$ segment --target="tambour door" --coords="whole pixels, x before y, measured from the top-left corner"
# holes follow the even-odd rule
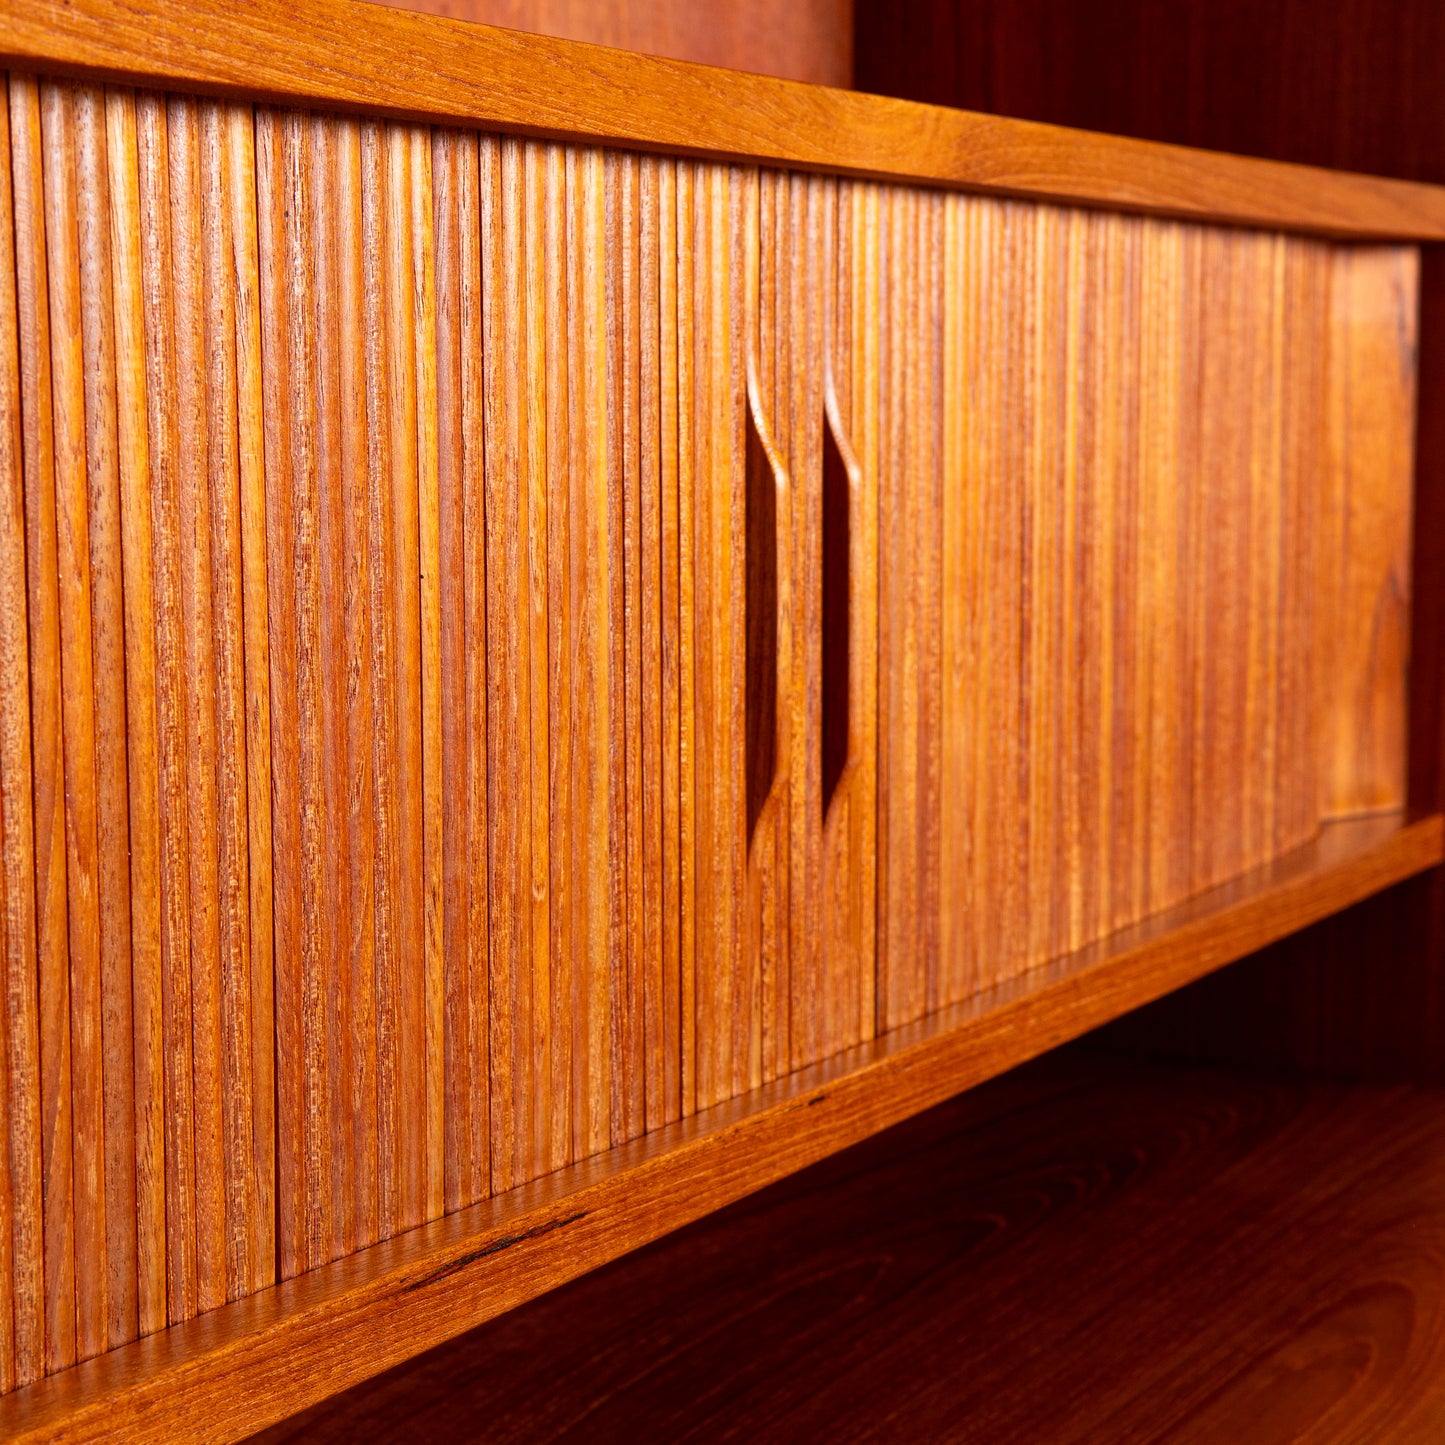
[[[0,375],[14,440],[5,471],[5,719],[4,818],[16,983],[7,1022],[14,1072],[13,1378],[21,1383],[597,1153],[872,1034],[875,549],[869,435],[853,420],[876,372],[857,257],[874,244],[867,214],[830,180],[371,119],[23,76],[9,78],[4,159],[15,249],[0,299],[12,360]]]
[[[854,385],[853,317],[868,306],[855,292],[850,256],[865,243],[863,214],[842,210],[838,184],[825,178],[698,166],[694,178],[692,249],[680,253],[694,280],[696,484],[679,489],[697,542],[690,584],[693,710],[695,737],[696,1103],[701,1108],[872,1036],[874,919],[876,516],[870,481],[848,429]]]
[[[1417,262],[1410,248],[1359,245],[903,187],[852,187],[876,198],[876,420],[879,490],[879,1026],[885,1030],[1011,980],[1300,847],[1329,820],[1403,806]]]

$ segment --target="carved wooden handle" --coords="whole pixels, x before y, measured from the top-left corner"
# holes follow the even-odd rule
[[[852,746],[851,706],[853,658],[859,644],[859,619],[853,607],[853,536],[863,520],[855,515],[861,493],[862,469],[841,417],[831,366],[825,371],[822,449],[821,624],[821,799],[825,817],[844,774]]]
[[[787,472],[774,442],[750,358],[748,368],[746,414],[746,710],[749,838],[774,784],[781,743],[779,698],[786,696],[791,668],[790,490]]]

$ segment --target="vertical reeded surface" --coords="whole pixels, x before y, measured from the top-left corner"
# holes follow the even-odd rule
[[[1027,204],[884,188],[877,231],[880,347],[875,401],[880,454],[878,1023],[885,1030],[1019,974],[1297,847],[1326,819],[1403,805],[1416,291],[1414,254]]]
[[[1087,944],[1308,840],[1324,819],[1402,803],[1416,280],[1415,254],[448,130],[10,76],[0,112],[0,960],[0,1385],[5,1390],[638,1136]]]

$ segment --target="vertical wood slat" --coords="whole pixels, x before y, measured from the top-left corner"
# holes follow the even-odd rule
[[[801,480],[792,474],[794,443],[803,451],[803,437],[795,437],[790,378],[808,391],[806,363],[794,378],[794,346],[806,339],[794,333],[792,308],[797,228],[789,176],[767,172],[746,178],[744,342],[747,383],[744,527],[745,698],[748,816],[744,975],[757,989],[756,1021],[749,1003],[735,997],[732,1009],[757,1036],[758,1081],[766,1081],[790,1071],[795,1022],[806,1032],[814,1015],[811,989],[801,1001],[795,997],[793,943],[794,801],[802,785],[796,752],[806,710],[806,682],[795,647],[794,541],[802,524]],[[767,764],[753,761],[760,752]]]
[[[55,443],[52,419],[40,89],[31,76],[10,77],[11,184],[13,193],[24,506],[30,696],[30,719],[38,1020],[44,1310],[44,1372],[72,1364],[76,1357],[75,1290],[72,1200],[69,970],[67,953],[59,601],[57,570]]]
[[[825,351],[823,310],[827,293],[823,273],[828,260],[824,247],[824,212],[831,199],[831,187],[821,180],[795,175],[782,178],[778,198],[786,204],[786,232],[779,235],[777,261],[781,282],[776,326],[787,335],[786,364],[775,382],[772,416],[780,432],[787,470],[789,523],[786,672],[780,679],[779,731],[785,730],[788,782],[786,824],[779,842],[787,850],[786,890],[780,899],[787,931],[787,976],[778,983],[788,996],[787,1023],[775,1071],[780,1075],[837,1050],[831,1019],[831,990],[823,941],[822,665],[823,472]]]
[[[166,1106],[161,935],[159,773],[152,520],[151,515],[144,288],[142,278],[139,146],[135,95],[114,89],[106,94],[115,337],[116,399],[125,622],[132,1013],[136,1149],[137,1321],[141,1335],[160,1329],[167,1318],[166,1161],[165,1146]]]
[[[640,162],[638,244],[639,416],[638,625],[640,713],[643,903],[641,950],[645,1128],[656,1128],[679,1117],[681,1104],[680,847],[678,565],[678,390],[676,166],[670,160],[645,157]]]
[[[696,167],[689,161],[678,161],[675,168],[676,184],[673,237],[676,248],[677,275],[675,288],[677,395],[677,581],[679,848],[679,957],[680,1113],[685,1116],[696,1110],[698,1095],[697,964],[699,933],[699,906],[705,899],[699,874],[697,659],[697,529],[695,443],[697,413],[696,340],[696,248],[692,238],[696,204]]]
[[[214,988],[217,1008],[221,1199],[216,1202],[224,1248],[214,1292],[233,1299],[250,1292],[271,1275],[261,1253],[268,1231],[260,1224],[269,1165],[256,1157],[255,1031],[269,1029],[269,1013],[255,1018],[253,907],[247,711],[248,672],[259,660],[248,654],[244,611],[255,600],[246,596],[243,507],[245,488],[256,486],[255,358],[248,378],[242,328],[246,326],[247,256],[254,248],[254,190],[250,187],[252,118],[249,108],[205,104],[200,108],[201,197],[210,503],[208,522],[211,575],[211,613],[200,621],[212,634],[216,751],[214,770],[218,913]],[[270,1091],[270,1074],[262,1074],[260,1090]]]
[[[77,190],[89,524],[95,741],[97,875],[101,956],[104,1156],[107,1262],[107,1344],[116,1345],[136,1337],[138,1326],[131,933],[127,775],[124,607],[120,515],[115,328],[113,307],[105,99],[98,89],[78,86],[73,94]]]
[[[582,974],[574,979],[574,1010],[581,999],[580,1018],[574,1015],[574,1059],[584,1061],[574,1077],[574,1147],[579,1158],[608,1146],[617,1106],[620,1060],[614,1054],[612,1004],[621,938],[614,897],[612,864],[616,824],[614,789],[622,780],[614,774],[610,723],[613,704],[614,648],[620,620],[615,613],[609,427],[607,407],[606,286],[601,231],[605,201],[602,153],[587,147],[568,156],[569,288],[568,328],[572,463],[566,497],[570,538],[567,584],[570,596],[572,690],[562,727],[570,727],[573,765],[572,811],[566,822],[574,956]]]
[[[315,1246],[317,1263],[355,1247],[355,1143],[350,1104],[354,1023],[350,954],[353,935],[349,790],[350,774],[344,668],[336,665],[346,654],[345,467],[341,258],[348,172],[342,153],[343,122],[320,116],[298,117],[298,205],[307,208],[294,235],[306,252],[292,279],[299,292],[299,321],[309,334],[292,375],[309,393],[297,408],[304,420],[298,431],[305,458],[297,469],[299,680],[302,739],[302,844],[319,869],[320,891],[309,901],[316,931],[314,975],[302,984],[310,993],[306,1014],[313,1067],[324,1076],[310,1149],[322,1235]]]
[[[643,276],[641,166],[628,152],[605,154],[606,204],[600,246],[606,261],[606,328],[609,341],[607,384],[609,427],[614,682],[609,743],[622,785],[613,792],[614,833],[612,871],[618,939],[614,943],[612,1038],[617,1067],[612,1138],[615,1144],[638,1137],[646,1128],[645,939],[649,885],[644,862],[647,831],[644,800],[642,520],[642,300]],[[649,612],[656,615],[656,590],[647,598]]]
[[[49,310],[57,556],[60,678],[64,791],[69,1002],[73,1237],[75,1282],[75,1347],[77,1358],[88,1358],[106,1347],[109,1311],[104,1179],[104,1122],[100,912],[95,737],[96,701],[92,646],[92,604],[78,216],[73,91],[64,82],[44,82],[40,94]]]
[[[879,704],[880,724],[878,929],[880,938],[878,1023],[885,1030],[920,1016],[938,1001],[939,850],[940,684],[942,633],[942,449],[942,308],[933,304],[942,284],[943,204],[938,196],[889,188],[881,229],[879,324],[883,331],[879,388],[880,478],[879,611]]]
[[[0,595],[0,866],[3,870],[4,1026],[4,1098],[7,1147],[2,1171],[5,1218],[0,1223],[0,1285],[7,1308],[0,1329],[0,1388],[9,1389],[36,1380],[47,1368],[44,1263],[44,1163],[40,1024],[35,984],[38,964],[37,917],[40,901],[36,888],[28,622],[27,519],[24,479],[33,476],[31,448],[42,439],[31,422],[31,437],[25,437],[23,400],[27,384],[20,346],[25,333],[19,298],[24,237],[15,224],[34,202],[28,195],[17,199],[13,187],[12,138],[16,123],[28,126],[26,87],[11,80],[0,100],[0,331]]]
[[[506,407],[505,397],[525,398],[516,327],[520,310],[518,293],[501,291],[503,276],[515,287],[518,278],[516,220],[520,155],[517,143],[485,138],[481,149],[484,325],[486,350],[491,359],[486,395],[487,657],[495,671],[487,714],[489,793],[488,854],[492,894],[489,931],[492,1188],[503,1191],[524,1177],[519,1156],[531,1135],[526,1108],[528,1086],[519,1066],[530,1059],[530,863],[526,845],[531,808],[526,748],[528,736],[526,634],[522,626],[528,609],[516,516],[524,502],[517,411]]]
[[[142,286],[145,311],[146,387],[154,606],[161,975],[166,1180],[167,1316],[171,1320],[187,1318],[197,1309],[196,1179],[192,1117],[190,918],[187,898],[189,870],[187,816],[180,804],[187,791],[185,766],[186,696],[181,677],[182,662],[178,500],[176,342],[169,278],[173,276],[165,100],[147,93],[137,97]]]
[[[200,107],[189,99],[172,97],[166,107],[173,342],[176,372],[176,572],[178,621],[175,664],[178,687],[185,692],[185,804],[188,850],[190,1043],[196,1269],[195,1309],[202,1312],[225,1300],[224,1186],[219,967],[221,953],[216,762],[217,752],[217,657],[212,622],[214,575],[208,534],[215,483],[209,431],[211,408],[201,230]]]
[[[481,296],[477,151],[475,136],[439,134],[435,139],[433,173],[436,199],[438,460],[441,655],[444,903],[442,959],[447,970],[445,1059],[446,1207],[453,1210],[490,1193],[487,1102],[487,997],[486,710],[482,440]]]
[[[691,179],[691,213],[681,217],[691,260],[691,488],[680,478],[692,501],[692,636],[683,622],[683,647],[691,646],[693,758],[692,790],[695,872],[692,921],[694,1064],[690,1103],[699,1109],[747,1088],[760,1061],[760,958],[748,945],[745,715],[746,683],[745,469],[741,452],[745,437],[747,300],[744,269],[746,175],[738,168],[698,165]]]
[[[341,492],[339,511],[332,524],[332,553],[342,553],[340,579],[333,577],[332,627],[334,640],[337,614],[343,619],[345,708],[336,729],[345,760],[338,803],[345,810],[345,938],[338,966],[350,1011],[349,1057],[332,1103],[345,1144],[337,1153],[349,1158],[352,1183],[349,1193],[352,1248],[372,1243],[379,1237],[376,945],[373,866],[376,855],[372,745],[374,705],[371,663],[370,557],[368,543],[368,430],[362,138],[359,126],[339,125],[335,136],[337,413]]]
[[[832,313],[835,339],[827,360],[848,400],[840,405],[840,423],[849,440],[859,469],[855,509],[850,519],[850,617],[856,627],[849,642],[849,758],[845,767],[847,812],[838,811],[850,826],[850,837],[840,845],[852,884],[847,907],[839,910],[854,932],[853,949],[830,950],[825,939],[825,964],[842,994],[837,1001],[841,1031],[834,1039],[840,1048],[873,1037],[877,1020],[877,993],[878,687],[879,465],[877,417],[878,335],[872,320],[878,313],[878,186],[847,186],[840,181],[834,255],[823,257],[838,294]],[[832,914],[841,856],[825,843],[825,871],[824,908]]]
[[[241,1020],[249,1003],[251,1137],[248,1162],[241,1138],[232,1139],[233,1170],[249,1176],[249,1260],[242,1260],[235,1292],[245,1294],[275,1281],[274,955],[273,950],[271,815],[272,793],[263,406],[263,374],[258,287],[259,270],[254,116],[249,106],[226,107],[221,119],[230,185],[231,237],[234,280],[240,552],[247,811],[245,822],[249,898],[236,903],[249,911],[249,1002],[244,996],[245,979],[235,977],[231,1017]],[[238,1075],[246,1069],[244,1029],[232,1025],[233,1071]],[[244,1128],[244,1116],[236,1124],[238,1135]]]
[[[369,757],[353,754],[360,795],[355,824],[362,839],[371,833],[370,896],[372,909],[375,1027],[376,1232],[380,1238],[394,1233],[415,1216],[418,1184],[414,1150],[402,1100],[410,1041],[400,968],[410,942],[408,896],[400,868],[404,814],[402,800],[412,755],[403,751],[401,666],[406,632],[398,627],[400,595],[395,581],[397,515],[406,494],[394,481],[391,429],[391,324],[389,246],[395,227],[390,208],[388,134],[379,122],[360,126],[360,272],[365,459],[361,501],[364,535],[357,538],[355,557],[359,614],[364,613],[367,650],[361,662],[353,718],[358,730],[365,724],[368,701],[372,733]],[[364,915],[368,879],[363,875],[356,884]],[[371,784],[371,818],[363,813],[367,778]],[[369,1229],[371,1206],[363,1201],[360,1212]],[[369,676],[369,698],[360,677]],[[364,960],[365,944],[358,938],[358,951]]]

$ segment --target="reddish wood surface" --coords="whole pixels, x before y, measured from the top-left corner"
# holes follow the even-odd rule
[[[1140,0],[924,0],[904,6],[886,0],[855,0],[856,85],[867,92],[1169,142],[1438,183],[1445,178],[1445,133],[1440,126],[1439,56],[1445,43],[1445,16],[1431,0],[1296,0],[1261,5],[1253,0],[1184,0],[1162,7]]]
[[[167,1439],[236,1437],[291,1413],[973,1085],[1361,898],[1440,863],[1445,840],[1440,817],[1400,827],[1386,818],[1334,824],[1318,843],[1099,945],[813,1067],[528,1185],[116,1350],[0,1399],[0,1430],[8,1439]]]
[[[357,0],[315,0],[302,12],[280,0],[257,0],[241,10],[217,0],[158,0],[142,17],[117,0],[15,0],[0,16],[0,61],[23,68],[79,73],[226,96],[316,103],[405,119],[468,124],[560,139],[600,139],[624,146],[919,182],[1176,216],[1363,238],[1445,239],[1445,194],[1433,188],[1284,166],[963,113],[702,67],[375,7],[358,11]]]
[[[388,0],[407,9],[682,60],[844,88],[852,84],[853,17],[851,0],[796,0],[784,6],[765,0],[715,0],[703,6],[691,0],[516,0]]]
[[[1214,1071],[1139,1067],[1072,1049],[974,1091],[264,1433],[268,1445],[290,1440],[627,1441],[643,1436],[706,1441],[751,1438],[1032,1442],[1155,1441],[1430,1441],[1445,1431],[1445,1189],[1438,1163],[1445,1140],[1445,1095],[1439,1089],[1344,1087]]]
[[[1040,4],[1037,0],[934,0],[904,7],[881,0],[857,0],[857,85],[879,93],[1307,164],[1341,166],[1427,183],[1445,182],[1445,101],[1438,74],[1445,15],[1427,0],[1221,5],[1198,0],[1162,7],[1140,0]],[[1194,999],[1156,1014],[1133,1036],[1162,1047],[1172,1035],[1183,1050],[1365,1075],[1445,1079],[1445,878],[1420,882],[1277,951],[1256,970],[1246,963]],[[1445,272],[1441,248],[1427,245],[1421,254],[1417,437],[1410,563],[1408,781],[1411,806],[1433,810],[1445,796]]]
[[[6,906],[11,1339],[0,1341],[0,1384],[171,1324],[96,1387],[206,1419],[242,1369],[227,1410],[268,1409],[267,1385],[345,1381],[345,1342],[368,1336],[367,1362],[394,1359],[930,1101],[1439,860],[1439,819],[1401,822],[1414,253],[553,141],[16,75],[8,107],[15,367],[0,372],[18,472],[2,577],[27,633],[4,678],[3,849],[37,912]],[[182,48],[133,50],[122,14],[27,4],[0,17],[12,40],[43,12],[59,64],[80,37],[211,82],[215,40],[248,35],[248,76],[323,59],[295,83],[326,104],[389,105],[407,74],[364,50],[388,36],[431,47],[423,111],[615,128],[641,146],[718,139],[820,165],[848,165],[839,136],[957,183],[956,164],[1064,163],[1065,195],[1300,225],[1371,224],[1439,196],[865,104],[832,93],[369,11],[359,48],[288,32],[289,14],[191,9]],[[833,686],[819,635],[827,561],[847,546],[847,683]],[[879,760],[823,785],[823,722],[845,702],[845,745]],[[828,530],[826,435],[861,515],[843,543]],[[35,1406],[95,1420],[92,1370]],[[1391,808],[1293,853],[1324,815]],[[596,1187],[584,1227],[535,1212]],[[513,1229],[537,1247],[473,1269]],[[298,1283],[225,1312],[278,1274]]]

